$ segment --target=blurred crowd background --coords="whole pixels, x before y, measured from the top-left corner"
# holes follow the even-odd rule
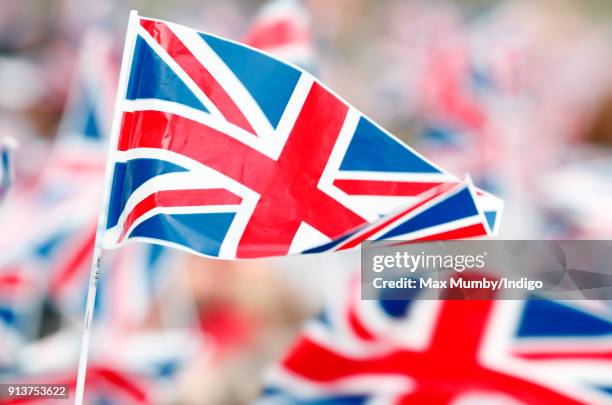
[[[3,0],[0,6],[0,136],[15,139],[13,184],[0,209],[0,381],[72,382],[75,375],[89,267],[105,151],[125,27],[130,9],[137,9],[141,15],[160,18],[261,47],[312,72],[338,94],[439,165],[460,176],[469,172],[478,186],[503,198],[506,204],[499,235],[502,239],[558,238],[607,239],[612,235],[612,62],[612,4],[608,1],[445,1],[305,0],[280,16],[289,20],[281,35],[284,45],[258,42],[274,6],[264,1],[213,0],[139,1],[86,0]],[[213,261],[151,246],[132,245],[120,251],[105,253],[90,358],[88,397],[103,403],[240,404],[256,399],[266,372],[296,336],[303,321],[316,314],[327,299],[338,294],[347,277],[359,267],[359,253],[237,262]]]

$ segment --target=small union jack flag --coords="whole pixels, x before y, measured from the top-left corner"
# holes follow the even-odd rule
[[[114,335],[114,339],[108,339],[108,330],[100,330],[98,342],[92,349],[92,361],[87,374],[87,390],[84,404],[132,405],[138,404],[149,405],[164,403],[185,403],[180,400],[182,392],[176,389],[182,378],[186,368],[195,361],[207,362],[214,350],[205,338],[191,329],[174,328],[169,330],[125,335]],[[68,385],[69,397],[73,399],[75,388],[76,376],[73,359],[77,349],[78,333],[71,331],[55,335],[35,345],[27,356],[20,356],[16,362],[15,372],[8,381],[12,383],[26,384],[31,383]],[[1,404],[27,404],[38,405],[58,403],[58,399],[41,399],[31,396],[4,400]],[[31,360],[38,357],[51,360],[39,362]],[[0,355],[6,347],[0,347]]]
[[[76,70],[56,141],[39,180],[31,189],[17,188],[6,201],[0,228],[12,230],[0,234],[0,289],[3,274],[17,268],[35,269],[38,298],[34,301],[40,305],[42,293],[66,318],[81,317],[88,284],[87,280],[94,244],[97,218],[112,109],[120,61],[115,57],[112,38],[104,31],[92,30],[87,32],[81,45]],[[132,249],[108,257],[113,281],[104,284],[112,284],[118,291],[114,278],[115,273],[120,273],[124,278],[135,273],[152,275],[148,267],[156,267],[153,262],[146,260],[143,253],[157,250],[147,246],[141,246],[142,255]],[[112,310],[114,322],[122,324],[144,300],[146,282],[133,284],[129,301],[109,299],[97,307],[97,314],[103,316]],[[0,300],[0,312],[7,314],[5,318],[14,317],[7,311],[15,306],[2,305],[5,300]],[[35,317],[30,316],[26,323],[31,323]],[[99,301],[106,296],[102,292]],[[166,255],[157,253],[159,258]],[[135,260],[127,260],[128,255]]]
[[[367,232],[380,220],[413,208],[411,216],[432,208],[423,201],[441,193],[446,197],[434,200],[444,206],[406,225],[401,220],[381,234],[398,238],[428,228],[432,233],[466,229],[455,234],[455,238],[491,235],[499,221],[500,201],[437,167],[356,110],[307,73],[246,46],[176,24],[134,16],[128,30],[116,129],[114,136],[104,248],[115,248],[129,239],[148,241],[212,257],[231,258],[260,257],[334,249],[357,232]]]
[[[98,31],[87,32],[82,44],[75,75],[56,141],[52,148],[50,156],[37,182],[30,189],[16,188],[4,206],[6,215],[1,219],[0,226],[13,232],[0,233],[0,273],[16,265],[36,269],[40,291],[63,311],[69,309],[81,315],[87,283],[86,279],[94,244],[96,212],[101,192],[100,182],[104,171],[104,151],[107,144],[108,122],[112,113],[112,99],[116,85],[116,78],[112,71],[118,71],[118,61],[113,59],[112,42],[108,35]]]
[[[66,104],[58,130],[58,136],[53,148],[49,164],[44,174],[46,179],[55,187],[62,182],[70,184],[75,177],[84,177],[86,182],[95,183],[104,173],[105,152],[108,145],[108,139],[119,70],[119,59],[115,53],[115,45],[112,36],[107,32],[91,28],[85,35],[80,47],[76,69]],[[91,209],[92,216],[95,216],[95,209]]]
[[[270,371],[258,404],[448,404],[452,403],[499,404],[579,404],[610,403],[612,399],[612,314],[609,306],[595,302],[558,302],[532,297],[521,300],[394,300],[384,296],[377,300],[360,300],[360,283],[354,278],[351,287],[338,294],[322,314],[310,322],[282,360]]]
[[[114,404],[147,405],[154,403],[154,382],[143,376],[111,366],[100,364],[94,364],[89,367],[87,378],[88,390],[86,398],[88,404]],[[76,376],[71,373],[54,371],[50,373],[40,374],[33,376],[22,376],[19,380],[18,384],[45,384],[66,385],[68,389],[68,397],[73,398],[76,382]],[[25,396],[18,398],[14,397],[3,402],[7,405],[42,405],[56,403],[58,398],[40,398],[33,396]]]

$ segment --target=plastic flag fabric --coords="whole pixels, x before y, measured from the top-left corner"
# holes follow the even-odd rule
[[[382,296],[377,300],[360,300],[360,280],[354,279],[345,294],[337,294],[321,315],[309,322],[303,332],[274,369],[270,370],[258,404],[359,404],[382,403],[388,404],[497,403],[562,404],[609,403],[612,384],[610,347],[612,332],[612,317],[609,306],[595,302],[557,302],[529,296],[524,300],[497,300],[488,292],[490,299],[467,301],[455,300],[441,301],[421,299],[395,300]]]
[[[117,116],[118,123],[111,146],[112,175],[108,183],[108,206],[103,248],[116,248],[131,239],[180,248],[193,253],[227,259],[271,256],[330,250],[357,232],[363,232],[382,219],[414,207],[408,220],[395,223],[380,236],[398,238],[432,227],[449,232],[479,223],[478,232],[456,233],[456,238],[492,235],[498,221],[502,202],[434,165],[344,101],[308,73],[246,46],[164,21],[134,17],[129,28]],[[441,190],[452,194],[426,205],[422,202]],[[423,210],[430,212],[411,220]]]

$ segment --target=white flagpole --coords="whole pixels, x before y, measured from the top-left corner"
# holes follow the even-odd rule
[[[133,9],[130,13],[124,47],[114,109],[105,171],[104,190],[98,220],[87,298],[77,375],[75,398],[75,405],[82,405],[83,401],[86,375],[93,314],[99,274],[101,269],[102,259],[103,234],[106,223],[110,189],[114,164],[114,155],[117,147],[122,117],[121,106],[127,90],[128,79],[138,21],[138,13]]]

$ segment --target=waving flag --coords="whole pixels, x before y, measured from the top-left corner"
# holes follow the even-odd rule
[[[612,315],[605,305],[587,307],[584,302],[555,302],[538,298],[512,301],[498,300],[456,301],[408,300],[360,300],[359,282],[355,282],[345,295],[339,294],[323,313],[307,325],[304,331],[278,365],[269,373],[265,387],[258,404],[414,404],[485,403],[566,404],[607,403],[611,401],[612,376],[609,371],[612,366]]]
[[[492,87],[492,79],[475,64],[472,40],[468,27],[455,21],[443,36],[431,38],[427,46],[422,51],[423,67],[417,80],[419,87],[420,114],[425,118],[421,142],[428,151],[428,155],[435,159],[443,159],[450,167],[461,170],[468,170],[478,176],[486,176],[492,168],[494,162],[502,160],[500,156],[502,148],[497,131],[493,128],[484,89]],[[432,25],[436,27],[438,23],[432,20]]]
[[[112,42],[107,34],[96,31],[87,33],[82,45],[68,102],[63,115],[57,139],[49,158],[36,184],[31,189],[16,188],[14,193],[6,201],[0,223],[0,228],[12,230],[0,234],[0,272],[15,266],[35,269],[40,294],[47,293],[47,297],[39,295],[39,301],[48,298],[62,310],[78,308],[76,313],[81,314],[94,242],[96,217],[102,188],[100,184],[103,179],[105,151],[109,131],[108,122],[112,113],[112,98],[115,92],[118,61],[113,59]]]
[[[2,218],[0,227],[13,230],[12,235],[0,234],[0,263],[6,262],[8,255],[12,260],[22,253],[22,259],[31,252],[35,257],[38,246],[70,232],[79,233],[95,222],[97,206],[102,187],[98,185],[103,177],[104,165],[104,152],[106,144],[107,122],[112,112],[112,103],[108,100],[114,92],[114,85],[111,78],[113,69],[111,39],[99,32],[87,34],[83,44],[75,76],[56,142],[46,165],[34,187],[26,190],[17,188],[13,196],[6,201],[5,212],[11,213]],[[75,239],[65,247],[75,248],[80,243]],[[62,257],[66,259],[71,253],[64,252]],[[118,70],[116,61],[113,70]]]
[[[36,281],[36,294],[29,294],[28,307],[5,294],[0,301],[0,318],[4,318],[13,329],[24,332],[26,326],[36,329],[34,311],[47,299],[67,320],[81,317],[86,295],[96,229],[96,223],[104,173],[104,163],[119,65],[119,61],[114,55],[112,38],[104,32],[95,30],[87,33],[82,44],[68,101],[61,122],[57,139],[39,180],[32,189],[16,188],[3,207],[0,227],[12,231],[0,233],[0,291],[4,274],[13,274],[16,268],[21,272],[28,270],[32,279]],[[159,251],[156,246],[139,246],[106,257],[104,273],[102,277],[102,293],[98,296],[97,321],[120,331],[141,322],[147,309],[146,302],[152,298],[158,267],[167,266],[170,255]],[[111,296],[110,290],[129,296],[130,300]],[[136,278],[130,286],[125,285],[130,277]]]
[[[73,178],[77,176],[86,177],[86,181],[98,183],[104,172],[104,164],[116,87],[119,70],[119,61],[115,54],[113,38],[105,31],[92,30],[87,32],[81,45],[74,78],[72,82],[68,100],[58,130],[58,138],[52,152],[51,163],[45,174],[54,187],[59,182],[66,182],[66,177]],[[96,209],[91,209],[92,217],[96,215]]]
[[[145,405],[153,403],[152,394],[154,384],[143,377],[112,367],[101,365],[92,365],[89,370],[87,381],[89,389],[87,396],[88,403],[99,404],[127,404],[134,405],[138,404]],[[67,385],[70,398],[74,392],[76,377],[71,374],[57,372],[47,375],[22,378],[20,384],[46,384]],[[8,405],[19,404],[38,405],[42,404],[53,403],[51,399],[40,399],[33,396],[19,398],[12,398],[3,403]]]
[[[113,249],[131,238],[180,248],[194,253],[221,258],[246,258],[325,250],[355,232],[368,228],[382,217],[419,204],[435,188],[463,184],[460,180],[425,159],[333,93],[308,73],[246,46],[168,22],[136,17],[129,28],[122,100],[118,106],[120,123],[115,135],[104,246]],[[468,185],[462,195],[472,203],[451,199],[442,211],[450,212],[447,223],[478,216],[482,225],[478,236],[491,234],[501,206],[497,199],[493,217],[484,214],[479,191]],[[413,223],[412,227],[431,227],[427,219],[438,221],[437,215],[428,215]]]
[[[205,337],[189,329],[173,328],[162,331],[150,331],[127,335],[115,335],[109,340],[108,330],[101,331],[92,348],[92,361],[87,374],[87,392],[85,398],[85,404],[123,404],[127,405],[178,402],[176,389],[186,369],[196,359],[206,363],[214,351]],[[70,401],[58,401],[62,403],[72,402],[74,394],[76,378],[73,359],[78,346],[78,331],[64,331],[41,341],[30,342],[23,347],[16,366],[18,372],[9,381],[22,384],[35,383],[68,385]],[[57,399],[41,399],[33,397],[26,398],[22,397],[14,400],[5,399],[1,404],[49,404],[58,403]],[[54,360],[38,362],[37,358]]]

